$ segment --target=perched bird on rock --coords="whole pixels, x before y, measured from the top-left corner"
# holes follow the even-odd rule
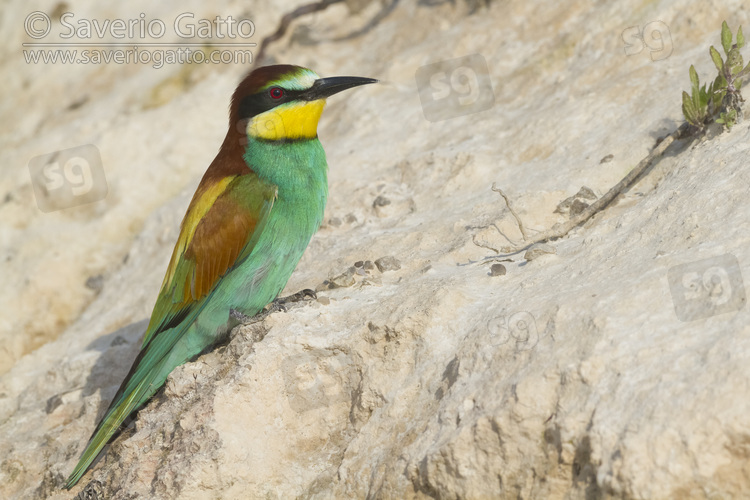
[[[378,81],[370,78],[352,77],[320,78],[315,72],[299,66],[277,65],[255,69],[237,87],[231,100],[229,130],[218,153],[204,175],[190,203],[139,353],[66,484],[68,490],[77,483],[126,419],[138,409],[163,386],[169,373],[218,341],[243,319],[257,314],[282,291],[313,235],[321,224],[327,197],[327,165],[324,151],[317,137],[317,126],[327,98],[343,90]]]

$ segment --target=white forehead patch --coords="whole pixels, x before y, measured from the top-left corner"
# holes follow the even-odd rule
[[[288,74],[284,76],[280,83],[286,88],[292,90],[305,90],[310,88],[316,80],[320,78],[314,71],[304,68],[300,68],[296,71]]]

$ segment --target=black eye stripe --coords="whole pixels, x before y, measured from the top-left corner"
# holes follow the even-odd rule
[[[270,91],[272,87],[258,93],[246,96],[241,100],[238,109],[238,120],[247,119],[267,111],[281,104],[297,100],[304,91],[286,89],[282,87],[278,87],[284,93],[281,98],[275,99],[270,96]]]

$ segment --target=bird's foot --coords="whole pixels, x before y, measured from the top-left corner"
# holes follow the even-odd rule
[[[273,302],[257,314],[253,316],[249,316],[234,309],[230,309],[230,317],[245,325],[255,324],[263,321],[271,314],[278,311],[287,311],[283,306],[275,306]]]
[[[230,317],[242,323],[248,323],[254,320],[255,317],[248,316],[241,312],[234,309],[230,309]]]
[[[286,297],[281,297],[276,299],[273,303],[278,303],[281,305],[300,302],[310,300],[317,300],[317,295],[315,291],[311,289],[305,289],[301,291]]]
[[[317,299],[317,295],[314,290],[309,289],[305,289],[301,291],[286,297],[280,297],[270,303],[260,312],[253,316],[246,315],[234,309],[230,309],[230,317],[235,319],[244,324],[254,324],[262,321],[275,312],[288,312],[287,304],[292,304]]]

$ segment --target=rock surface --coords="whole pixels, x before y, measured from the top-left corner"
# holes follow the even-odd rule
[[[641,181],[606,210],[530,262],[518,253],[495,260],[481,260],[523,242],[515,220],[491,184],[503,188],[531,236],[569,218],[555,209],[583,187],[604,194],[681,121],[679,93],[689,86],[687,68],[694,63],[703,80],[714,71],[707,46],[718,46],[720,22],[749,25],[741,1],[563,2],[511,0],[489,4],[347,2],[304,20],[269,52],[274,59],[315,68],[322,75],[348,74],[377,77],[385,83],[330,100],[319,130],[330,164],[330,200],[325,219],[284,292],[315,288],[319,298],[235,331],[227,343],[174,371],[161,391],[71,493],[60,489],[135,356],[187,203],[224,134],[228,97],[247,67],[228,65],[189,67],[26,65],[19,54],[28,6],[6,5],[2,22],[10,38],[2,50],[2,153],[0,221],[3,241],[0,343],[0,498],[71,498],[82,492],[102,498],[741,498],[750,488],[750,316],[743,277],[750,280],[750,121],[702,140],[677,144]],[[46,214],[37,209],[26,165],[31,157],[90,142],[100,150],[110,190],[106,200]],[[486,63],[494,104],[475,113],[429,122],[433,109],[420,100],[416,76],[421,66],[480,53]],[[76,12],[77,18],[174,17],[192,8],[196,19],[230,15],[254,19],[260,41],[296,3],[231,3],[222,8],[123,5]],[[661,20],[664,48],[627,55],[622,31]],[[492,278],[489,266],[501,261],[506,275]],[[478,78],[481,100],[490,91]],[[453,90],[468,90],[460,77]]]

